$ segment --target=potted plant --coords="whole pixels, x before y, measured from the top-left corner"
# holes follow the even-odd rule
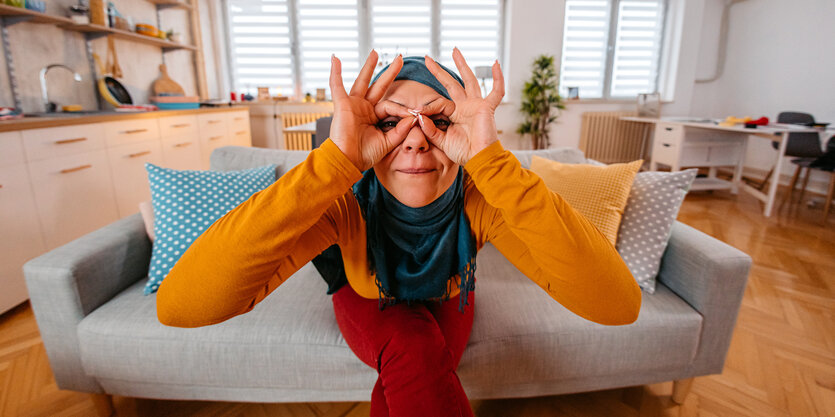
[[[524,135],[531,134],[532,149],[544,149],[549,147],[549,124],[557,119],[557,114],[551,115],[552,108],[565,109],[558,91],[558,77],[554,65],[554,56],[541,55],[534,60],[532,67],[533,71],[530,80],[525,82],[520,110],[525,117],[517,129],[517,133]]]

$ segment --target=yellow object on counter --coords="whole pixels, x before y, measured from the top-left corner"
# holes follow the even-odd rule
[[[82,106],[77,104],[72,104],[74,105],[66,105],[61,107],[62,112],[79,112],[83,110]]]
[[[746,116],[743,118],[739,118],[732,116],[728,116],[725,120],[725,121],[719,123],[719,126],[722,126],[731,127],[737,124],[742,124],[752,120],[752,118],[748,116]]]

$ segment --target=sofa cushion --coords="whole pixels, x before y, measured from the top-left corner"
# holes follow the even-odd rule
[[[85,373],[98,378],[108,392],[118,394],[125,383],[157,384],[161,387],[176,385],[207,387],[226,387],[308,389],[356,389],[372,391],[377,372],[360,361],[346,344],[335,321],[333,307],[324,282],[311,264],[307,264],[250,312],[217,325],[192,329],[166,327],[157,322],[155,297],[141,297],[142,282],[136,283],[85,317],[78,328],[81,357]],[[486,387],[518,387],[562,379],[651,372],[655,370],[684,369],[694,356],[701,326],[701,315],[661,284],[654,295],[645,294],[639,319],[631,325],[612,327],[592,323],[569,312],[510,264],[492,245],[487,244],[478,255],[474,329],[459,367],[459,376],[465,388],[470,384]]]
[[[640,287],[651,294],[655,291],[656,277],[660,268],[661,260],[670,237],[672,226],[676,219],[681,205],[697,174],[698,169],[689,169],[684,171],[668,172],[643,172],[636,174],[620,226],[616,247]]]
[[[156,236],[153,247],[148,281],[144,291],[146,295],[155,292],[176,262],[196,239],[217,220],[246,200],[253,194],[267,187],[275,181],[276,165],[269,165],[232,172],[219,172],[196,170],[177,170],[146,163],[145,167],[148,173],[154,216],[154,232]]]
[[[639,160],[629,163],[621,163],[604,166],[598,166],[587,164],[566,164],[534,156],[531,165],[531,170],[541,178],[549,189],[557,193],[575,209],[588,219],[615,246],[617,239],[618,230],[634,178],[643,161]]]

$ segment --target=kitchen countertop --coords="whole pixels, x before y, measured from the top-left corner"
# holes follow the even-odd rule
[[[144,112],[107,112],[87,114],[58,116],[42,116],[0,121],[0,132],[3,132],[83,124],[135,119],[155,118],[196,114],[249,110],[248,106],[226,106],[224,107],[206,107],[197,109],[181,110],[164,110]]]

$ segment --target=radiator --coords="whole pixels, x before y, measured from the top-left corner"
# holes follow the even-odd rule
[[[636,116],[636,112],[585,112],[582,116],[581,135],[579,147],[584,153],[586,157],[605,163],[629,162],[644,158],[645,150],[649,145],[649,137],[651,124],[623,121],[619,117]]]
[[[282,113],[281,116],[283,128],[284,144],[285,149],[290,150],[312,150],[312,133],[306,132],[297,132],[287,131],[286,128],[313,122],[320,118],[324,117],[331,116],[331,113]]]

